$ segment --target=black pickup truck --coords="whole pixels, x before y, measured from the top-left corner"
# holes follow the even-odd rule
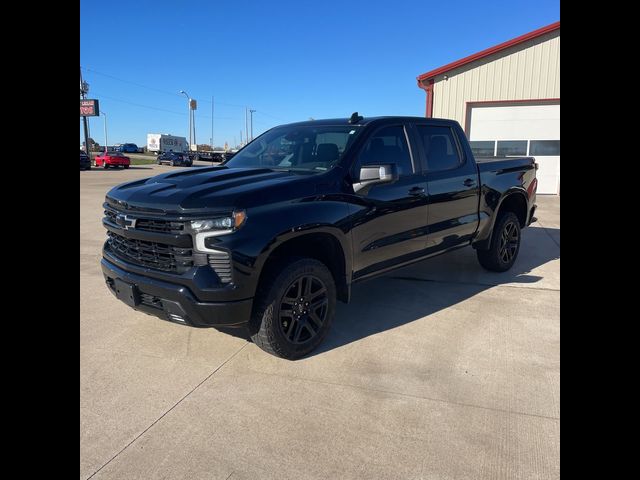
[[[292,360],[311,352],[325,337],[333,319],[337,300],[349,302],[352,284],[423,259],[469,245],[476,249],[480,265],[494,272],[511,268],[519,252],[522,229],[534,220],[537,166],[532,157],[475,160],[460,124],[450,120],[407,117],[364,118],[354,113],[350,118],[302,122],[276,127],[262,134],[221,166],[185,169],[123,184],[111,189],[105,198],[103,223],[108,237],[103,249],[102,269],[109,290],[129,306],[170,321],[198,327],[211,327],[248,336],[265,351]]]

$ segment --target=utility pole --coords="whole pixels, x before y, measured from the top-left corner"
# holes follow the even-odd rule
[[[85,142],[85,151],[89,158],[90,163],[91,161],[91,156],[88,139],[89,139],[88,126],[88,121],[86,116],[83,116],[83,122]],[[89,85],[83,81],[82,76],[81,67],[80,69],[80,98],[84,100],[86,98],[86,94],[88,90]]]
[[[242,129],[240,131],[240,146],[244,145],[243,144],[243,142]]]
[[[256,110],[251,109],[249,110],[250,114],[250,136],[251,142],[253,139],[253,123],[252,116],[255,111],[256,113]]]
[[[213,95],[211,95],[211,150],[213,153]]]
[[[248,107],[245,107],[245,144],[248,143],[248,130],[249,132],[248,125]]]
[[[108,146],[107,127],[107,116],[105,112],[104,111],[100,111],[100,115],[104,115],[104,126],[105,144],[105,148],[104,150],[105,154],[106,154],[108,150]]]

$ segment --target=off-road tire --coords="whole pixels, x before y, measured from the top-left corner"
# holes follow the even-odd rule
[[[494,227],[490,247],[488,250],[476,250],[477,257],[480,264],[487,270],[498,272],[503,272],[509,270],[514,264],[519,252],[521,241],[521,233],[520,224],[517,216],[512,212],[507,212],[500,214]],[[505,253],[505,248],[508,249]]]
[[[336,287],[332,274],[324,264],[314,259],[297,257],[290,259],[268,272],[259,285],[249,326],[252,341],[263,350],[276,356],[292,360],[300,358],[314,350],[326,336],[335,315],[336,295]],[[297,280],[306,286],[305,279],[309,279],[315,287],[322,285],[326,290],[326,306],[318,307],[313,316],[306,315],[307,320],[288,320],[288,317],[283,317],[281,311],[294,311],[296,307],[291,306],[291,310],[284,309],[292,292],[297,289]],[[298,336],[303,340],[305,334],[310,336],[306,341],[295,343],[289,339],[287,333],[293,337],[297,334],[296,326],[302,333]],[[324,314],[323,320],[313,337],[310,329],[316,328],[318,322],[313,318],[320,318],[319,313]],[[283,324],[290,321],[289,329],[293,333],[285,332],[286,328]],[[315,292],[320,292],[322,288],[316,288]],[[309,296],[314,299],[312,291]],[[310,316],[312,324],[308,324]],[[321,303],[318,299],[315,303]]]

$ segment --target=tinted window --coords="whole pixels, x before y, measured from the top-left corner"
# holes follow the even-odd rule
[[[262,167],[312,173],[321,173],[337,165],[345,151],[349,148],[361,130],[360,127],[349,125],[326,126],[308,124],[310,125],[295,125],[279,127],[270,130],[254,140],[226,163],[227,167]]]
[[[357,175],[361,166],[368,165],[395,163],[398,168],[398,172],[400,176],[413,174],[412,163],[403,127],[401,126],[392,126],[383,128],[375,132],[365,145],[359,156],[355,166],[355,173]]]
[[[422,140],[427,160],[427,170],[432,171],[449,170],[457,167],[461,164],[461,160],[451,128],[442,126],[418,125],[417,127],[419,135]]]
[[[550,156],[560,156],[560,140],[531,140],[530,143],[530,155],[534,155],[543,156],[547,155]]]
[[[470,141],[469,144],[474,156],[479,157],[493,157],[494,153],[495,141]]]
[[[518,155],[526,155],[527,149],[527,140],[518,140],[514,141],[497,141],[497,156]]]

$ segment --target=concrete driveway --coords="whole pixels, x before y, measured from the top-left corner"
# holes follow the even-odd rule
[[[305,479],[309,478],[374,479],[559,479],[559,362],[560,230],[558,197],[539,196],[538,222],[524,231],[521,252],[513,270],[502,275],[483,271],[472,249],[464,249],[387,274],[383,277],[354,286],[351,304],[339,304],[333,328],[321,348],[308,358],[293,362],[270,356],[251,343],[213,330],[188,328],[130,310],[107,292],[99,266],[100,249],[104,239],[101,204],[108,189],[115,184],[172,169],[153,165],[120,170],[80,172],[81,222],[80,280],[81,342],[80,479]]]

